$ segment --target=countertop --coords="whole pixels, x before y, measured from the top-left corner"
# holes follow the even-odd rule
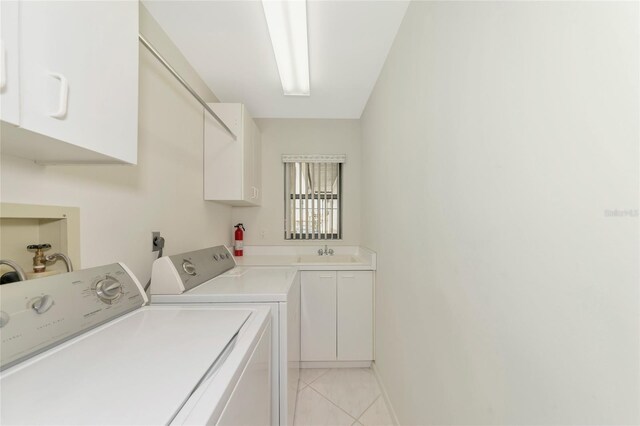
[[[346,262],[334,263],[331,262],[332,256],[328,255],[320,257],[317,254],[317,248],[311,247],[269,246],[246,246],[244,256],[236,256],[235,259],[238,267],[273,267],[280,266],[296,268],[298,270],[376,270],[376,254],[369,250],[361,247],[345,246],[338,246],[334,247],[336,257],[352,256],[358,261],[345,263]],[[311,256],[315,258],[317,255],[320,262],[300,262],[300,256],[307,257]]]

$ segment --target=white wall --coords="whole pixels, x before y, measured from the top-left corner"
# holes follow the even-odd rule
[[[284,166],[281,158],[282,154],[347,154],[347,160],[342,169],[343,199],[343,238],[339,241],[332,241],[329,245],[360,245],[360,154],[360,126],[358,120],[316,119],[257,119],[256,122],[261,131],[262,139],[262,187],[263,201],[261,207],[233,207],[233,223],[243,222],[246,228],[245,245],[319,245],[325,243],[316,241],[293,241],[284,239]]]
[[[203,120],[202,108],[159,63],[145,48],[140,46],[139,127],[139,163],[136,167],[95,165],[79,166],[39,166],[30,161],[4,155],[1,164],[1,194],[3,202],[76,206],[81,210],[81,261],[84,268],[117,261],[124,261],[144,283],[149,278],[152,262],[156,254],[151,253],[151,231],[161,231],[166,240],[166,255],[230,242],[231,208],[215,203],[203,201],[203,171],[202,166]],[[217,100],[165,34],[141,5],[141,31],[197,90],[207,100],[213,102]]]
[[[639,277],[638,270],[639,146],[639,17],[638,2],[412,2],[362,118],[363,174],[363,244],[378,252],[376,363],[401,424],[639,424]],[[606,209],[634,209],[636,217],[605,217]]]

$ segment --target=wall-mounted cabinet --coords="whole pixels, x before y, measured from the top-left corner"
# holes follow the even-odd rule
[[[369,361],[373,359],[373,271],[302,271],[301,276],[301,361]]]
[[[31,159],[44,164],[67,163],[137,163],[138,96],[138,2],[118,1],[96,2],[22,1],[8,0],[0,4],[2,54],[0,82],[2,153]]]
[[[205,111],[204,115],[205,119],[204,142],[204,199],[221,202],[236,206],[258,206],[261,202],[261,136],[258,128],[254,121],[249,115],[244,105],[236,103],[213,103],[209,105],[212,109],[231,130],[237,136],[236,140]]]
[[[19,90],[20,80],[18,59],[19,57],[19,3],[16,1],[8,1],[0,3],[0,59],[1,63],[0,76],[0,118],[6,122],[15,125],[19,125],[19,111],[20,105]]]

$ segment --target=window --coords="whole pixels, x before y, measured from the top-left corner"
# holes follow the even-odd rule
[[[284,155],[283,159],[285,166],[285,239],[294,240],[319,240],[338,239],[342,238],[341,225],[341,211],[342,201],[341,180],[342,164],[345,160],[345,155],[328,156],[324,155],[304,156]]]

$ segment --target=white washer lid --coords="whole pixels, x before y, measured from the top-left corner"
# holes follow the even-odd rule
[[[252,311],[198,307],[172,307],[150,306],[136,311],[8,370],[0,378],[0,424],[167,424],[184,403],[203,376],[250,315]]]

